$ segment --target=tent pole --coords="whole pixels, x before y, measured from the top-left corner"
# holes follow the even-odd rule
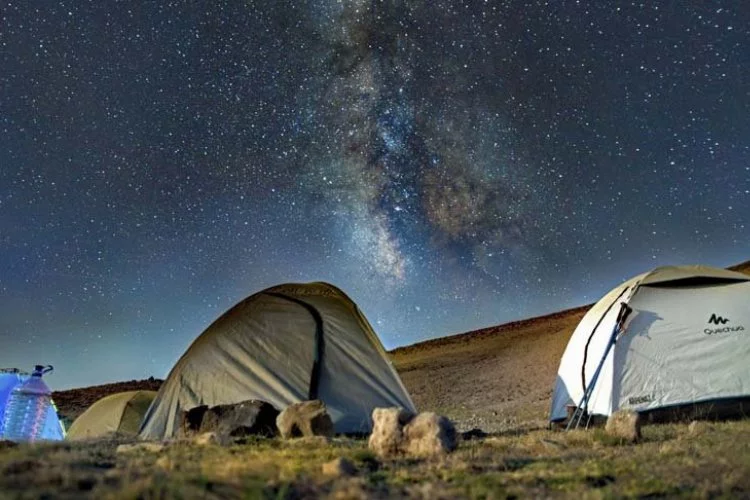
[[[622,330],[624,324],[632,309],[625,302],[621,302],[621,308],[618,314],[617,320],[604,353],[577,407],[566,428],[567,431],[572,428],[578,428],[583,417],[587,410],[587,406],[605,361],[610,351],[616,342],[617,337]],[[591,418],[589,414],[586,426],[587,428]]]

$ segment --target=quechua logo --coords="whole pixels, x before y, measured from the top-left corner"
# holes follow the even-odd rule
[[[741,324],[736,326],[725,326],[714,329],[708,328],[704,328],[704,334],[708,335],[712,335],[722,333],[736,332],[745,330]],[[726,325],[730,320],[714,313],[713,313],[708,320],[708,324],[719,325]]]
[[[712,314],[708,321],[709,324],[713,323],[713,324],[717,325],[721,324],[721,325],[725,324],[730,321],[729,320],[722,317],[723,316],[718,316],[714,313],[715,314]]]

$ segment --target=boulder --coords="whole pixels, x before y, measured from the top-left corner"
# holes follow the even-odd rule
[[[281,412],[276,418],[276,426],[282,438],[305,437],[317,436],[332,437],[334,432],[332,420],[328,414],[326,408],[325,403],[319,400],[312,400],[299,403],[292,404]]]
[[[368,442],[368,446],[374,453],[380,457],[387,457],[400,454],[403,450],[403,427],[415,416],[402,408],[394,407],[392,408],[378,408],[374,409],[372,415],[373,425],[373,429]]]
[[[185,437],[192,436],[199,432],[205,414],[209,408],[207,405],[202,405],[182,412],[181,414],[180,427],[178,433],[178,437]]]
[[[609,416],[606,423],[605,430],[608,434],[622,439],[628,442],[635,443],[641,439],[641,417],[638,412],[627,410],[621,410],[615,412]]]
[[[414,456],[423,457],[441,456],[451,452],[457,448],[457,437],[455,427],[449,419],[431,412],[425,412],[419,414],[404,426],[403,432],[405,444],[404,448],[407,454]]]
[[[323,475],[334,478],[337,478],[349,476],[356,474],[356,468],[352,462],[342,457],[337,458],[322,465],[322,471]]]
[[[182,436],[192,436],[196,434],[215,433],[219,441],[223,442],[228,437],[240,437],[250,435],[258,435],[268,437],[276,436],[276,419],[279,413],[273,406],[266,402],[257,400],[248,400],[238,403],[213,406],[199,406],[183,413],[180,429]]]

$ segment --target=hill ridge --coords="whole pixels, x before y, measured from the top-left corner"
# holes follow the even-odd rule
[[[405,354],[415,349],[432,348],[458,342],[462,342],[485,335],[495,335],[507,330],[510,330],[527,326],[537,321],[551,320],[586,311],[596,303],[590,303],[588,304],[574,307],[554,312],[481,328],[465,332],[451,334],[441,337],[425,340],[402,346],[397,347],[389,351],[390,354]],[[741,263],[726,267],[727,270],[742,272],[746,274],[750,274],[750,260]]]

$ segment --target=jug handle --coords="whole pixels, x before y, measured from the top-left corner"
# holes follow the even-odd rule
[[[53,366],[51,365],[47,365],[43,368],[42,373],[43,374],[45,374],[50,372],[53,371]]]

